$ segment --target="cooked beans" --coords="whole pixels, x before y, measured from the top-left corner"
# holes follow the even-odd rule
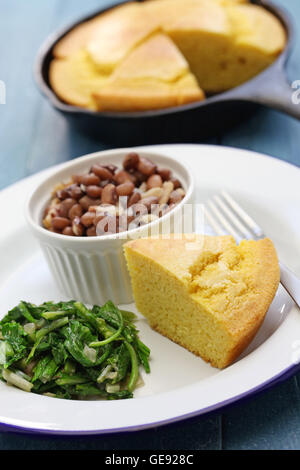
[[[158,187],[162,187],[163,183],[163,181],[160,175],[156,174],[154,174],[150,176],[147,181],[147,188],[150,189]]]
[[[82,206],[83,210],[88,211],[90,206],[93,206],[101,204],[101,199],[97,199],[91,198],[90,197],[86,195],[87,196],[83,196],[79,201],[79,204]]]
[[[131,205],[135,204],[141,200],[141,196],[140,192],[136,191],[130,196],[130,197],[128,201],[128,207],[133,206]]]
[[[92,168],[92,172],[103,180],[108,180],[108,181],[113,179],[113,172],[112,172],[105,167],[98,165],[93,165]]]
[[[79,200],[84,194],[80,186],[77,186],[73,185],[73,187],[70,187],[69,192],[70,197],[74,199]]]
[[[112,184],[108,184],[103,188],[102,193],[101,202],[105,204],[115,204],[117,201],[117,194],[116,187]]]
[[[158,175],[162,178],[163,181],[166,181],[171,179],[171,171],[168,169],[162,168],[164,169],[158,169],[157,171]]]
[[[180,187],[182,186],[180,181],[176,178],[171,178],[171,180],[170,180],[173,184],[174,185],[174,189],[182,188]]]
[[[97,236],[96,229],[96,227],[95,226],[91,226],[91,227],[87,229],[86,234],[89,237]]]
[[[79,204],[75,204],[69,211],[68,215],[69,219],[73,220],[76,217],[81,217],[81,216],[83,213],[83,207]]]
[[[137,169],[144,175],[149,176],[154,174],[156,170],[156,166],[153,162],[146,158],[142,157],[141,157],[138,164]]]
[[[147,180],[147,176],[138,171],[131,171],[130,173],[134,180],[135,185],[138,186]]]
[[[114,180],[118,185],[123,184],[127,182],[133,182],[134,177],[131,174],[124,170],[119,170],[114,176]]]
[[[118,196],[130,196],[133,192],[135,187],[133,183],[131,181],[127,181],[127,182],[121,184],[116,187],[116,192]]]
[[[86,227],[89,227],[93,225],[96,215],[94,212],[86,212],[81,218],[80,220],[82,224]]]
[[[118,169],[118,167],[116,165],[110,164],[108,165],[103,165],[103,167],[110,171],[113,175]]]
[[[73,220],[72,225],[72,229],[76,237],[77,236],[83,236],[84,232],[84,228],[82,224],[81,223],[81,219],[79,217],[75,217]]]
[[[75,204],[76,206],[76,200],[72,198],[68,198],[61,202],[60,206],[59,204],[58,212],[59,216],[67,218],[70,210]]]
[[[52,218],[52,225],[53,229],[58,230],[62,230],[71,224],[70,220],[68,218],[62,217],[57,217],[59,216]]]
[[[112,164],[103,165],[94,164],[87,173],[72,175],[69,182],[65,184],[61,183],[56,186],[53,191],[51,201],[45,209],[43,223],[44,227],[50,231],[68,236],[83,236],[92,237],[117,233],[133,229],[151,222],[162,216],[178,204],[184,198],[185,194],[180,181],[166,168],[158,168],[154,162],[134,152],[130,152],[125,156],[122,169]]]
[[[131,170],[136,169],[139,163],[140,159],[139,155],[137,153],[133,152],[130,152],[125,158],[123,162],[123,168],[127,171]]]
[[[62,234],[69,236],[73,236],[75,235],[72,229],[73,228],[69,226],[65,228],[62,232]]]
[[[100,177],[92,173],[91,174],[83,175],[81,178],[81,184],[85,185],[86,186],[99,185],[100,181]]]
[[[96,185],[89,185],[88,187],[87,185],[86,191],[87,195],[92,198],[96,198],[96,199],[101,197],[102,191],[103,189],[100,187]]]

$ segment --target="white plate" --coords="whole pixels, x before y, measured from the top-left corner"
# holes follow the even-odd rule
[[[172,422],[218,409],[286,377],[297,369],[295,362],[300,356],[300,312],[280,289],[255,340],[239,360],[223,371],[215,369],[187,351],[151,330],[141,317],[138,323],[142,339],[152,350],[151,374],[144,376],[145,386],[135,391],[135,399],[119,401],[68,401],[27,393],[0,383],[0,424],[27,431],[54,434],[95,434],[137,430]],[[224,189],[228,190],[262,226],[275,243],[280,258],[300,275],[300,220],[299,216],[300,198],[300,169],[275,159],[243,150],[211,146],[189,145],[152,146],[151,151],[161,152],[187,162],[195,171],[197,182],[197,202],[201,202],[214,193]],[[55,286],[38,246],[26,226],[23,215],[24,200],[35,185],[45,176],[44,172],[13,185],[0,193],[0,203],[2,214],[0,237],[0,258],[1,262],[0,283],[1,316],[21,300],[39,303],[48,300],[61,300],[62,296]]]

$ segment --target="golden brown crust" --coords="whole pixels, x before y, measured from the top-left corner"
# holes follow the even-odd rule
[[[232,363],[249,344],[255,336],[261,325],[277,291],[280,280],[280,272],[277,254],[274,245],[270,239],[266,238],[258,241],[243,241],[240,246],[241,251],[245,253],[248,251],[257,262],[253,267],[251,274],[251,286],[253,291],[247,301],[244,305],[240,305],[235,309],[226,326],[236,341],[236,344],[228,357],[226,365]]]
[[[195,244],[195,252],[185,249],[186,240],[177,240],[141,239],[128,242],[125,246],[125,254],[132,277],[134,294],[138,308],[148,319],[152,327],[164,335],[202,358],[216,367],[223,368],[232,363],[251,342],[262,323],[278,287],[280,274],[276,251],[272,242],[268,239],[257,241],[244,241],[237,247],[232,237],[202,237],[196,236],[188,241]],[[202,337],[197,340],[197,336],[181,335],[181,332],[190,331],[195,322],[199,325]],[[152,295],[143,289],[146,283],[151,283]],[[206,320],[209,326],[208,337],[202,327]],[[203,343],[204,337],[213,344],[207,349]],[[178,301],[174,301],[174,294],[181,303],[177,311]],[[216,338],[216,354],[213,338],[214,334]],[[188,315],[184,321],[180,313]],[[162,284],[165,293],[161,298]],[[164,316],[163,311],[167,313],[169,320]],[[170,310],[174,309],[174,319]],[[192,324],[188,318],[193,318]],[[140,280],[142,275],[143,284]]]
[[[204,93],[197,85],[196,81],[190,86],[185,88],[181,86],[181,82],[172,86],[164,83],[153,80],[145,80],[140,83],[136,83],[136,87],[132,82],[127,84],[123,82],[119,84],[117,83],[111,84],[99,90],[100,91],[92,95],[99,111],[141,111],[158,109],[181,105],[197,101],[202,101],[205,97]]]
[[[76,54],[69,58],[65,59],[56,59],[51,62],[49,70],[49,81],[51,86],[59,98],[70,104],[86,108],[96,109],[96,107],[93,103],[92,94],[101,88],[104,84],[107,78],[96,72],[93,64],[84,50],[80,50]]]
[[[71,56],[75,54],[80,50],[86,47],[92,35],[98,27],[98,24],[102,17],[102,15],[100,15],[90,20],[79,25],[73,29],[56,44],[53,50],[53,54],[55,58],[63,59]]]

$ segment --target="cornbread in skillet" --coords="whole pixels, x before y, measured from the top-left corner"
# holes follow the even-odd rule
[[[93,94],[98,110],[120,110],[124,111],[162,108],[204,99],[204,95],[195,78],[190,72],[188,64],[178,49],[168,37],[162,33],[156,33],[144,42],[131,53],[116,70],[106,85]]]
[[[96,110],[96,106],[93,100],[93,93],[97,92],[104,84],[107,80],[106,76],[100,74],[97,70],[86,51],[80,49],[76,54],[64,59],[56,59],[51,62],[49,72],[49,81],[56,94],[62,99],[73,105]]]
[[[270,65],[284,48],[286,40],[286,33],[281,23],[273,14],[258,5],[236,4],[230,2],[222,3],[215,0],[194,0],[194,8],[186,8],[186,12],[175,20],[167,21],[164,25],[164,30],[175,43],[187,60],[200,85],[206,93],[218,93],[235,87],[253,77]],[[162,9],[169,9],[171,0],[161,0],[160,5]]]
[[[62,38],[53,49],[54,59],[50,66],[50,82],[53,89],[61,99],[68,103],[96,110],[119,111],[132,111],[162,108],[202,100],[205,93],[212,94],[222,92],[235,87],[252,78],[271,64],[285,47],[286,41],[286,34],[283,26],[273,14],[261,6],[252,4],[244,0],[149,0],[141,2],[133,1],[114,8],[76,27]],[[174,68],[178,68],[178,56],[180,51],[189,70],[188,74],[176,79],[176,84],[161,78],[157,70],[157,60],[153,61],[154,56],[152,38],[159,34],[165,35],[177,50],[176,54],[165,54],[163,45],[159,70],[163,69],[162,60],[166,60],[166,67],[169,68],[173,56]],[[137,71],[133,74],[133,57],[138,59]],[[154,71],[149,70],[154,63]]]
[[[226,10],[229,20],[232,26],[234,40],[228,55],[224,57],[226,67],[224,71],[220,76],[223,81],[223,86],[220,81],[220,87],[227,89],[241,84],[258,74],[274,62],[277,57],[284,49],[286,42],[286,33],[284,28],[279,19],[267,10],[257,5],[227,5]],[[226,71],[231,70],[231,74]]]
[[[120,7],[113,9],[110,14],[105,16],[101,24],[93,33],[87,45],[87,50],[100,72],[108,74],[113,72],[116,67],[131,51],[145,40],[152,34],[159,29],[159,22],[150,13],[146,15],[142,3],[131,2]]]
[[[175,236],[169,239],[140,239],[128,242],[124,249],[131,279],[134,297],[138,309],[148,320],[152,328],[219,368],[224,368],[233,362],[252,340],[262,323],[277,290],[279,282],[279,267],[276,252],[272,241],[266,238],[258,241],[243,241],[237,246],[232,236],[219,237],[199,236],[195,235],[186,239],[179,239]]]

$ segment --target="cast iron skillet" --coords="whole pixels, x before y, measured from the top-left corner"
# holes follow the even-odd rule
[[[40,88],[55,108],[61,112],[77,129],[100,139],[104,142],[120,145],[152,144],[166,142],[176,142],[199,141],[206,138],[217,135],[248,117],[260,105],[265,105],[286,113],[300,120],[300,105],[293,104],[292,99],[293,90],[287,79],[285,71],[286,63],[290,54],[294,37],[294,31],[292,21],[286,11],[274,5],[267,0],[255,0],[252,2],[262,5],[278,17],[286,28],[288,38],[286,48],[272,65],[255,77],[242,85],[226,92],[209,97],[205,101],[161,110],[141,112],[96,112],[69,105],[60,100],[51,89],[48,78],[49,65],[53,57],[52,51],[55,44],[72,29],[83,22],[90,19],[109,8],[102,9],[57,33],[48,38],[39,51],[35,67],[35,78]]]

